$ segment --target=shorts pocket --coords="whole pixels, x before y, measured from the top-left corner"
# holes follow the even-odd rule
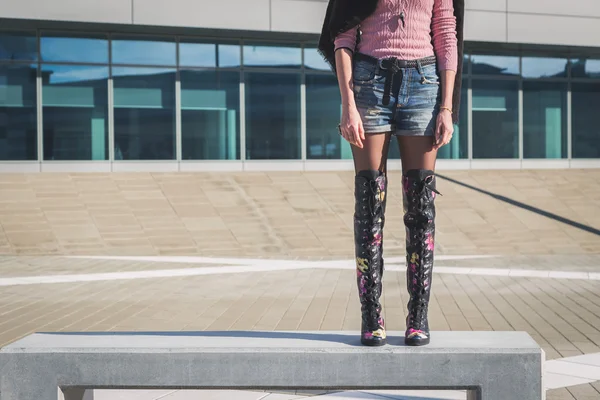
[[[375,72],[376,66],[366,61],[356,61],[353,66],[353,81],[360,83],[369,83],[374,81],[375,76]]]
[[[422,68],[422,72],[420,72],[420,84],[439,85],[440,83],[440,79],[435,64],[431,64],[426,66]]]

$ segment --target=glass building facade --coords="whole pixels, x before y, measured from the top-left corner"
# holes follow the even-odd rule
[[[113,162],[144,161],[236,161],[275,160],[302,161],[351,159],[351,147],[336,133],[341,111],[339,90],[335,78],[316,50],[314,41],[213,40],[201,37],[139,35],[110,33],[0,30],[0,162],[107,161]],[[600,125],[594,121],[600,102],[600,57],[572,49],[540,53],[519,49],[510,51],[466,43],[461,112],[452,142],[440,150],[439,159],[471,161],[600,159]],[[396,145],[390,147],[390,158],[400,158]]]

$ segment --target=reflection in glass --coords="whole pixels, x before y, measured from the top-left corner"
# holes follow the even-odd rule
[[[454,131],[450,143],[441,147],[438,151],[438,159],[459,159],[468,158],[468,89],[468,80],[463,78],[461,89],[461,104],[459,112],[459,123],[454,125]]]
[[[258,46],[245,45],[243,49],[244,57],[244,65],[249,66],[260,66],[265,67],[282,66],[296,68],[300,67],[301,63],[301,49],[298,47]]]
[[[112,62],[116,64],[169,66],[176,66],[176,44],[174,39],[158,39],[154,40],[150,38],[138,37],[126,38],[128,37],[118,38],[112,39]]]
[[[571,60],[571,71],[572,77],[583,78],[593,78],[600,79],[600,60],[588,59],[577,59],[575,60]]]
[[[0,65],[0,160],[37,160],[37,119],[36,96],[36,68],[28,65]]]
[[[108,160],[108,112],[108,67],[98,67],[63,65],[42,65],[43,96],[43,160]]]
[[[37,61],[38,57],[37,50],[37,40],[35,32],[19,32],[9,31],[7,32],[0,32],[0,60],[21,61],[28,61],[32,62]]]
[[[230,45],[218,44],[218,63],[219,67],[241,67],[241,49],[239,45]]]
[[[56,34],[44,33],[41,38],[41,60],[47,62],[71,62],[108,64],[109,60],[109,47],[107,38],[104,36],[69,36],[61,34]]]
[[[195,43],[181,42],[179,45],[179,63],[181,66],[202,67],[217,67],[217,55],[216,44],[206,43]]]
[[[573,83],[571,88],[572,92],[572,158],[600,158],[600,124],[598,124],[598,104],[600,104],[600,83]]]
[[[341,99],[337,79],[332,75],[316,75],[306,74],[306,109],[307,159],[352,159],[350,144],[338,133],[337,126],[340,122],[341,110]]]
[[[115,137],[115,160],[170,160],[175,159],[175,70],[144,68],[113,68]]]
[[[524,130],[523,145],[523,152],[524,158],[538,158],[555,159],[567,157],[567,84],[560,83],[524,81],[523,86],[523,126]]]
[[[528,78],[543,78],[568,77],[568,59],[554,58],[528,57],[523,57],[522,62],[522,76]]]
[[[519,158],[518,129],[518,86],[516,81],[500,81],[472,80],[473,106],[472,110],[473,126],[473,158],[485,159],[490,158]]]
[[[471,63],[472,73],[478,75],[519,75],[519,57],[507,56],[500,56],[478,55],[473,54],[471,57]]]
[[[300,78],[300,74],[252,73],[246,73],[245,79],[246,135],[246,159],[300,159]]]
[[[329,65],[318,52],[316,48],[304,48],[304,65],[306,69],[316,70],[331,71],[331,67]]]
[[[239,159],[239,80],[240,76],[239,72],[195,71],[184,70],[180,72],[181,86],[182,132],[182,160],[232,160]]]

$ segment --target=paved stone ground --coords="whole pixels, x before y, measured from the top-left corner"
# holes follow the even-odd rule
[[[210,174],[152,174],[148,173],[82,174],[0,174],[0,254],[122,254],[137,255],[196,254],[222,256],[346,257],[352,250],[353,174],[349,172],[321,172],[309,173],[278,172],[272,173]],[[438,197],[438,253],[443,254],[501,254],[505,255],[548,254],[600,254],[600,170],[545,171],[449,171],[440,173],[439,189],[445,195]],[[403,251],[404,230],[402,226],[400,172],[391,171],[386,236],[386,250],[399,256]]]
[[[361,322],[352,267],[352,173],[246,173],[240,174],[76,174],[0,175],[0,284],[0,347],[34,331],[149,330],[358,330]],[[591,277],[600,271],[600,171],[478,171],[442,172],[438,189],[445,195],[438,198],[437,267],[488,269],[490,273],[436,273],[430,315],[433,330],[526,330],[541,344],[550,359],[600,352],[600,281]],[[383,302],[389,330],[403,330],[407,298],[402,263],[404,233],[400,210],[400,174],[391,173],[384,251],[390,267],[386,270]],[[548,400],[600,400],[599,382],[548,391]],[[237,260],[166,258],[125,260],[66,257],[75,255],[196,256],[234,257],[254,260],[248,263]],[[542,278],[531,275],[531,271],[571,272],[565,277]],[[495,272],[506,270],[526,272],[528,276],[500,276]],[[63,281],[52,283],[47,277],[61,276]],[[468,256],[495,255],[491,258],[464,258]],[[100,274],[118,273],[111,278]]]

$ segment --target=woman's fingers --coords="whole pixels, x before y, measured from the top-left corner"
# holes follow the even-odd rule
[[[365,135],[364,128],[362,122],[359,122],[358,126],[359,128],[360,139],[364,142],[365,140]]]
[[[359,123],[357,125],[353,126],[354,130],[354,139],[355,137],[354,145],[357,147],[361,148],[363,147],[362,142],[363,141],[362,137],[363,133],[361,133],[362,129],[362,125],[363,124]]]
[[[357,147],[362,148],[362,142],[360,133],[361,126],[349,125],[341,128],[342,136],[351,144]]]

